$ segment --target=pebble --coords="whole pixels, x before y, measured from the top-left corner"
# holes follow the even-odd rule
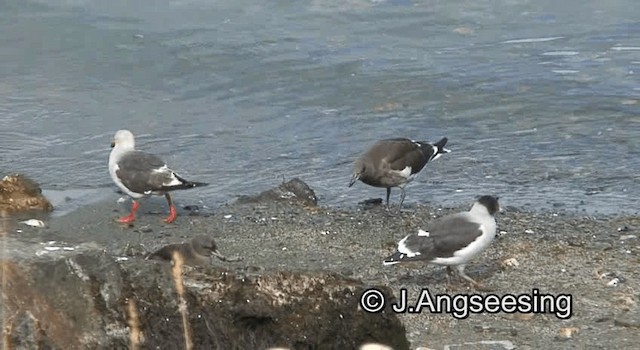
[[[35,219],[30,219],[28,220],[19,222],[21,223],[29,226],[36,227],[44,227],[45,225],[43,221]]]
[[[145,225],[138,228],[137,231],[141,233],[147,233],[152,232],[152,227],[151,229],[150,225]]]
[[[509,258],[502,261],[502,266],[505,267],[517,267],[519,266],[519,262],[514,258]]]
[[[625,232],[629,231],[629,227],[625,225],[622,226],[617,228],[617,231],[620,232]]]
[[[534,231],[530,229],[526,229],[524,232],[527,234],[532,234],[536,233]]]
[[[361,346],[360,346],[359,350],[394,350],[390,347],[382,344],[376,343],[368,343]]]
[[[485,346],[489,349],[500,350],[513,350],[517,348],[511,341],[505,340],[481,340],[483,341],[471,342],[466,342],[462,344],[449,344],[444,346],[443,350],[451,350],[468,349],[479,348]]]
[[[579,331],[579,328],[575,327],[565,327],[560,329],[559,333],[556,339],[561,340],[567,340],[572,338],[575,333],[576,335]]]
[[[229,219],[233,216],[230,214],[226,214],[228,215],[224,215],[225,220],[226,219]]]
[[[515,313],[513,317],[514,319],[524,321],[528,321],[533,319],[535,315],[535,313]]]

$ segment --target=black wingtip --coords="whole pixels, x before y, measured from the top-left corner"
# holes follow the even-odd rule
[[[444,147],[448,141],[448,139],[447,137],[443,137],[443,138],[434,144],[435,146],[440,147]]]
[[[174,173],[174,175],[178,180],[182,182],[182,184],[177,186],[173,186],[172,188],[177,189],[186,189],[190,188],[199,187],[210,185],[208,183],[200,182],[195,182],[189,181]]]
[[[390,256],[383,260],[383,266],[388,266],[393,265],[399,263],[402,258],[403,253],[402,255],[400,252],[395,252],[394,254]]]
[[[434,142],[434,146],[436,146],[438,150],[436,154],[436,155],[441,154],[445,154],[451,152],[449,149],[445,148],[446,145],[448,141],[448,139],[447,137],[443,137],[442,139],[435,143]]]

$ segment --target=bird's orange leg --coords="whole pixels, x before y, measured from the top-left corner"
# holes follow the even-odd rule
[[[135,200],[132,200],[132,205],[131,210],[129,215],[121,217],[117,220],[120,223],[126,224],[131,223],[135,220],[135,216],[137,211],[139,207],[139,203]]]
[[[175,207],[173,204],[170,196],[169,193],[166,193],[165,196],[169,205],[169,209],[170,213],[168,217],[163,221],[166,223],[171,223],[175,221],[177,216],[177,212]]]

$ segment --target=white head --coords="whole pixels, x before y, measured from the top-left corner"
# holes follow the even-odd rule
[[[120,130],[116,132],[116,133],[111,144],[111,148],[116,147],[119,149],[134,149],[135,145],[134,135],[128,130]]]

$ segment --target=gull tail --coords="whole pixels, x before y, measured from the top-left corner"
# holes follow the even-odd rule
[[[171,191],[169,190],[188,189],[198,187],[206,186],[210,184],[202,182],[195,182],[189,181],[181,177],[177,174],[173,172],[173,176],[178,180],[178,183],[173,185],[168,186],[164,186],[164,190]]]
[[[406,255],[402,253],[398,252],[395,252],[394,254],[386,258],[383,262],[383,266],[388,266],[396,264],[400,262]]]
[[[448,141],[449,140],[445,137],[433,144],[437,149],[436,155],[434,155],[434,156],[451,152],[449,149],[445,148],[445,146]]]
[[[430,162],[438,158],[442,155],[451,152],[445,146],[448,140],[445,136],[442,139],[435,143],[431,144],[427,142],[421,142],[424,152],[427,153],[427,152],[432,154],[429,160]],[[423,147],[427,145],[429,147]]]

